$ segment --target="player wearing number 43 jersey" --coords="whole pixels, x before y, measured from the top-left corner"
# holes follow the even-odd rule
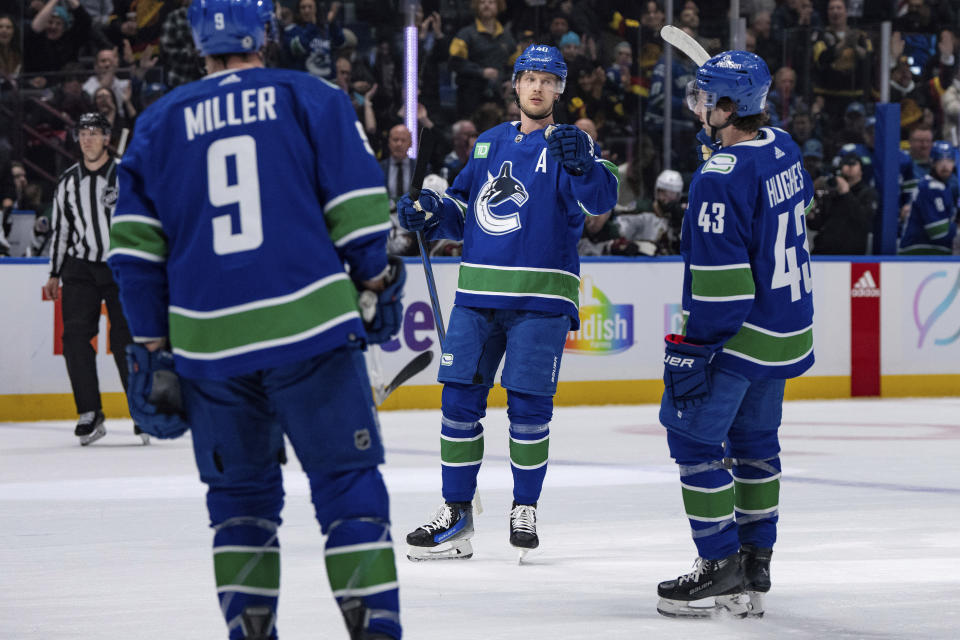
[[[669,452],[679,465],[683,501],[699,556],[692,572],[660,584],[658,609],[663,615],[701,617],[727,610],[738,616],[763,614],[762,596],[770,589],[770,561],[777,528],[780,468],[778,435],[785,379],[800,375],[813,364],[812,281],[804,218],[813,196],[812,180],[803,168],[800,149],[783,130],[765,127],[764,104],[771,77],[764,61],[752,53],[731,51],[713,57],[700,67],[688,90],[688,103],[719,147],[694,175],[682,227],[684,335],[667,335],[661,421],[667,429]],[[723,463],[725,455],[733,460],[732,476]],[[691,604],[707,598],[703,607]]]
[[[130,409],[143,429],[159,437],[176,437],[189,428],[200,477],[207,485],[217,591],[231,640],[274,640],[280,581],[279,525],[284,493],[280,466],[286,461],[284,438],[288,438],[309,480],[314,511],[324,533],[327,576],[352,640],[401,637],[398,592],[386,489],[377,467],[383,460],[383,448],[361,348],[365,342],[384,342],[398,329],[402,265],[388,261],[389,204],[379,169],[346,95],[336,87],[300,72],[262,68],[260,54],[273,13],[272,0],[194,0],[188,14],[197,48],[205,55],[208,76],[171,92],[144,112],[119,171],[119,202],[112,222],[110,264],[117,278],[122,303],[136,343],[128,352],[131,382]],[[365,326],[357,309],[358,288],[378,292],[375,316]]]

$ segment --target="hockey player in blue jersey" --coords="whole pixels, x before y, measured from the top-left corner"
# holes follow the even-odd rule
[[[549,427],[563,350],[569,329],[579,327],[579,260],[576,249],[586,215],[602,215],[617,203],[617,167],[601,159],[592,138],[572,125],[553,125],[553,108],[565,86],[567,68],[557,48],[531,44],[516,61],[513,79],[522,120],[499,125],[479,135],[467,164],[444,195],[424,190],[416,206],[407,194],[398,201],[399,222],[409,231],[423,230],[428,238],[464,240],[457,292],[437,377],[443,383],[441,429],[442,505],[433,519],[407,536],[410,559],[470,558],[473,517],[471,506],[484,448],[484,429],[481,423],[500,360],[506,357],[501,382],[507,390],[510,456],[514,485],[509,542],[523,553],[538,546],[536,511],[548,462]]]
[[[738,616],[763,614],[762,596],[770,587],[769,567],[777,527],[780,466],[778,436],[785,380],[800,375],[813,364],[812,285],[804,215],[814,198],[811,178],[803,168],[800,149],[784,130],[765,127],[764,104],[771,77],[764,61],[753,53],[732,50],[710,58],[699,70],[689,92],[690,106],[720,146],[693,176],[682,229],[681,250],[685,263],[682,302],[685,319],[685,335],[667,335],[661,421],[666,428],[670,454],[679,465],[683,501],[699,556],[691,573],[658,585],[658,611],[666,616],[703,617],[725,608]],[[733,459],[732,476],[723,463],[725,456]],[[702,607],[690,604],[703,598],[709,601]]]
[[[201,481],[206,482],[218,598],[231,640],[275,640],[280,577],[279,528],[284,500],[281,471],[287,436],[309,481],[315,513],[325,536],[326,574],[352,640],[401,637],[396,569],[390,532],[388,495],[377,467],[383,460],[383,445],[361,349],[364,342],[384,342],[398,330],[404,271],[386,257],[389,204],[377,164],[347,96],[331,84],[301,72],[263,68],[260,52],[273,10],[272,0],[195,0],[187,11],[197,49],[205,56],[208,75],[166,95],[143,113],[119,171],[119,199],[112,225],[110,263],[119,284],[121,300],[136,343],[128,348],[131,413],[144,431],[161,438],[177,437],[189,428]],[[357,307],[358,288],[375,292],[375,315],[361,319]]]
[[[955,180],[955,150],[951,144],[943,140],[934,142],[931,152],[932,172],[919,180],[900,241],[899,254],[916,255],[951,255],[954,238],[957,232],[956,214],[957,210],[957,200],[954,190],[949,187],[951,180]]]

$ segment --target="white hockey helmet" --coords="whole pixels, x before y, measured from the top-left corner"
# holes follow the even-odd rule
[[[672,170],[664,170],[657,178],[655,184],[655,189],[661,189],[675,193],[682,193],[683,189],[683,180],[679,172]]]

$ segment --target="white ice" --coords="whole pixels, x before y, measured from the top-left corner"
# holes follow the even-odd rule
[[[763,620],[682,621],[656,614],[656,582],[685,573],[696,556],[683,512],[676,468],[668,457],[656,406],[560,408],[552,421],[551,460],[539,511],[540,549],[521,567],[507,541],[507,515],[511,501],[505,411],[492,410],[486,420],[486,460],[479,481],[485,512],[478,517],[473,560],[413,564],[405,559],[404,535],[424,521],[439,504],[438,411],[382,413],[388,460],[383,469],[391,495],[405,637],[416,639],[573,639],[960,638],[960,399],[791,402],[784,407],[780,536],[772,564],[773,585]],[[69,422],[0,424],[0,638],[7,640],[213,640],[226,638],[215,595],[203,488],[197,478],[188,437],[141,447],[128,420],[107,420],[108,436],[88,448],[79,448]],[[283,639],[346,638],[325,578],[321,539],[298,463],[293,459],[285,468],[287,499],[282,530],[282,590],[278,627]]]

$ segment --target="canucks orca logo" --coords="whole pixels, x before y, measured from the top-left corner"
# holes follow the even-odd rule
[[[475,203],[475,215],[478,223],[485,232],[492,235],[504,235],[519,230],[521,226],[519,212],[513,209],[519,209],[530,198],[524,184],[512,176],[512,161],[504,161],[497,176],[488,173],[488,180],[481,188]],[[493,212],[496,207],[497,213]]]

